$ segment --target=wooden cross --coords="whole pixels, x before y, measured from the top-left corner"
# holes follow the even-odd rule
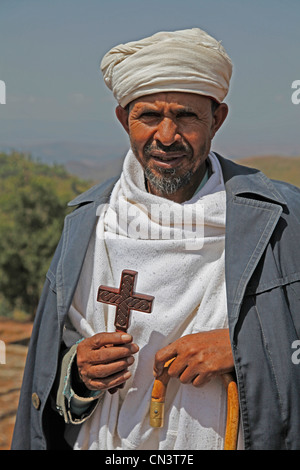
[[[135,310],[147,313],[151,313],[154,297],[148,295],[133,293],[135,285],[137,273],[136,271],[127,270],[123,270],[121,275],[120,288],[114,288],[101,285],[98,290],[97,301],[116,306],[115,326],[116,330],[126,332],[129,324],[130,311]]]

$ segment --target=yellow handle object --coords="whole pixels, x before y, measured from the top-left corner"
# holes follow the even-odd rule
[[[227,411],[226,428],[224,444],[224,450],[236,450],[237,448],[238,431],[239,423],[239,402],[237,385],[230,373],[221,376],[227,392]],[[164,406],[167,387],[170,377],[168,374],[168,367],[175,358],[172,358],[171,360],[165,363],[163,372],[154,382],[151,396],[150,411],[150,426],[160,428],[164,426]]]
[[[238,433],[239,423],[239,403],[238,390],[237,385],[231,374],[224,374],[222,377],[224,385],[227,390],[227,411],[226,428],[224,446],[224,450],[236,450],[237,448]]]
[[[168,374],[168,368],[175,358],[175,357],[168,361],[164,365],[164,369],[162,373],[158,378],[154,380],[154,383],[151,396],[150,411],[150,425],[153,427],[164,427],[164,406],[167,387],[170,377]]]

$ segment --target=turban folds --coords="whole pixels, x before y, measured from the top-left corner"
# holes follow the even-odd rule
[[[111,89],[118,103],[123,107],[137,98],[154,93],[170,91],[177,92],[186,92],[204,95],[212,98],[219,102],[223,101],[228,92],[229,84],[232,72],[232,63],[223,46],[215,39],[200,29],[194,28],[172,32],[159,32],[150,37],[125,44],[121,44],[111,49],[102,59],[101,68],[106,85]]]

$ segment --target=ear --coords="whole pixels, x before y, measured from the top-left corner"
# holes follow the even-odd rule
[[[211,130],[211,138],[213,138],[216,133],[222,125],[224,122],[228,114],[228,107],[226,103],[220,103],[216,110],[215,111],[213,117],[213,122]]]
[[[118,106],[115,111],[116,113],[116,115],[119,121],[122,125],[126,132],[129,134],[128,115],[128,114],[127,110],[119,105]]]

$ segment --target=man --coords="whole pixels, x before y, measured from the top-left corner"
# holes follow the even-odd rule
[[[299,366],[292,359],[294,341],[299,337],[300,264],[296,241],[299,233],[300,190],[285,183],[271,181],[258,171],[236,165],[211,151],[211,141],[227,117],[228,107],[223,101],[227,93],[232,69],[231,61],[220,43],[199,29],[158,33],[151,37],[112,48],[102,60],[103,78],[118,100],[117,117],[129,136],[131,147],[125,159],[121,177],[85,193],[70,203],[77,208],[66,219],[63,235],[50,267],[38,310],[26,367],[12,448],[62,448],[65,441],[73,449],[223,449],[226,414],[226,396],[222,382],[224,373],[235,373],[238,385],[241,421],[238,449],[299,449]],[[101,302],[99,285],[115,295],[123,271],[138,272],[136,292],[155,297],[151,314],[132,310],[128,328],[115,331],[115,305]],[[160,378],[165,362],[174,358],[168,370],[170,381],[167,393],[164,428],[152,428],[149,423],[149,409],[153,377]]]

